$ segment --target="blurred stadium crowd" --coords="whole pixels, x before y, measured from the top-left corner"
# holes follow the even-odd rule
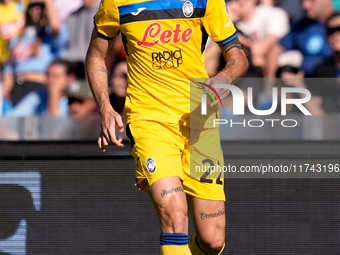
[[[0,116],[24,117],[37,115],[82,117],[92,114],[99,114],[86,81],[84,69],[84,61],[93,26],[93,18],[99,6],[100,0],[0,0]],[[336,78],[340,77],[340,14],[336,14],[340,7],[340,1],[336,0],[226,0],[227,9],[239,33],[239,37],[250,63],[250,67],[245,79],[238,83],[246,95],[248,87],[252,87],[254,92],[254,102],[258,109],[268,109],[272,102],[272,88],[286,86],[308,88],[312,94],[312,98],[306,107],[313,115],[340,112],[339,95],[340,85]],[[116,111],[123,112],[124,97],[128,83],[124,46],[119,35],[114,41],[106,60],[109,73],[108,78],[111,103]],[[209,76],[213,76],[226,65],[217,45],[209,39],[206,48],[206,68]],[[223,104],[223,112],[226,116],[232,112],[232,97],[228,97]],[[274,78],[282,78],[279,83]],[[291,112],[298,112],[292,107]]]

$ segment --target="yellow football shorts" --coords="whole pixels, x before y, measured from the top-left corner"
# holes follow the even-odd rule
[[[219,169],[224,165],[223,155],[220,144],[219,131],[217,128],[205,129],[200,130],[173,124],[150,121],[138,121],[127,125],[126,133],[131,142],[132,152],[136,165],[136,186],[143,191],[145,178],[150,186],[156,181],[165,177],[178,176],[182,181],[184,191],[188,194],[199,198],[211,200],[225,200],[223,172]]]

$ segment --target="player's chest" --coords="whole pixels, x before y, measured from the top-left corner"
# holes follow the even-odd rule
[[[200,18],[204,16],[205,9],[201,2],[196,0],[194,1],[150,1],[118,6],[120,17],[121,31],[127,38],[131,42],[135,42],[137,46],[153,47],[159,44],[161,45],[182,43],[186,43],[190,41],[196,28],[199,29],[201,26]]]

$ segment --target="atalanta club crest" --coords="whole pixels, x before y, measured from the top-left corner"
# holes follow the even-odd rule
[[[194,11],[194,7],[192,3],[193,2],[187,1],[183,4],[182,10],[185,17],[191,17]]]
[[[146,162],[146,165],[148,172],[153,173],[156,171],[156,166],[157,168],[155,160],[152,158],[148,158]]]

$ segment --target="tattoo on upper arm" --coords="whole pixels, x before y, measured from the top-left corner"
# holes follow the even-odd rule
[[[103,72],[107,74],[107,69],[106,68],[102,66],[98,66],[98,71],[99,71]]]
[[[184,192],[183,188],[179,186],[180,187],[169,189],[171,190],[162,190],[160,195],[162,196],[160,197],[165,197],[163,196],[176,192]]]
[[[215,213],[211,213],[199,212],[200,218],[203,220],[210,218],[215,218],[225,215],[225,211],[224,209],[222,210],[217,210],[219,211]]]

